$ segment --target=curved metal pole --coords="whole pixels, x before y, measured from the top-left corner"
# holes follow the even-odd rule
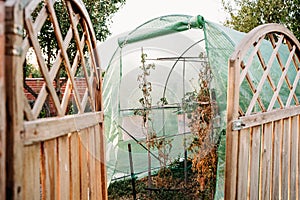
[[[206,39],[202,39],[198,41],[193,44],[186,49],[177,59],[173,65],[169,73],[165,83],[163,94],[163,98],[165,98],[165,95],[168,82],[172,72],[174,69],[179,60],[183,57],[184,54],[197,44],[205,40]]]

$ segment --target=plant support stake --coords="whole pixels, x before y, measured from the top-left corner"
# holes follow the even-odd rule
[[[132,187],[133,199],[136,200],[136,196],[135,183],[135,177],[133,167],[132,155],[131,150],[131,145],[129,142],[128,147],[129,157],[130,165],[131,177]]]

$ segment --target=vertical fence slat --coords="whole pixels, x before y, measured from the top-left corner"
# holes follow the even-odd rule
[[[278,121],[275,121],[274,124],[274,132],[273,147],[273,151],[272,178],[272,185],[271,198],[274,199],[279,199],[280,193],[280,166],[281,160],[280,153],[282,141],[282,131],[281,133],[282,127],[282,120]]]
[[[289,195],[289,176],[290,162],[289,164],[290,156],[289,150],[290,148],[290,118],[288,118],[283,120],[283,133],[282,131],[283,136],[281,154],[281,158],[282,162],[281,163],[281,181],[280,186],[281,184],[282,199],[288,199]]]
[[[261,199],[269,199],[270,197],[271,184],[270,186],[271,179],[271,173],[272,153],[272,132],[273,134],[272,127],[273,129],[272,123],[268,123],[263,125],[262,143],[261,144],[262,147],[261,152],[261,177],[261,181],[260,185],[261,189]]]
[[[90,181],[90,187],[91,199],[95,199],[97,198],[96,193],[96,177],[97,179],[95,172],[96,168],[95,167],[96,162],[95,161],[95,139],[94,135],[95,135],[94,131],[94,127],[92,127],[88,129],[89,133],[88,137],[89,143],[89,153],[88,151],[89,159],[89,171],[90,177],[89,175]]]
[[[100,136],[99,125],[95,127],[95,134],[96,152],[95,156],[96,160],[96,169],[95,171],[97,179],[96,180],[96,185],[97,195],[100,196],[102,195],[102,185],[101,185],[103,180],[105,180],[101,175],[101,161],[102,163],[101,156],[101,151],[100,140]]]
[[[101,184],[100,182],[101,190],[101,195],[102,199],[107,199],[108,194],[107,187],[106,171],[106,167],[107,167],[105,163],[106,163],[105,158],[105,145],[104,128],[104,124],[102,123],[96,127],[97,131],[97,133],[100,137],[100,141],[99,145],[100,151],[100,168]]]
[[[239,132],[239,145],[238,152],[239,150],[238,161],[238,173],[237,186],[238,184],[237,191],[238,189],[237,194],[238,199],[247,199],[248,193],[247,195],[248,189],[248,176],[249,156],[250,136],[249,129],[244,129]]]
[[[296,186],[297,174],[297,166],[298,162],[297,147],[299,145],[298,142],[298,133],[299,135],[298,128],[298,116],[294,116],[296,117],[292,117],[291,126],[291,137],[290,135],[291,141],[290,140],[291,149],[290,156],[291,160],[290,165],[290,199],[296,199],[297,185]]]
[[[43,191],[43,196],[47,199],[52,200],[56,199],[57,196],[55,196],[57,190],[58,191],[59,186],[58,181],[58,173],[57,169],[58,163],[57,164],[58,159],[57,150],[57,141],[58,140],[55,139],[44,142],[44,146],[45,174],[45,191]]]
[[[6,131],[5,132],[6,127],[6,118],[5,116],[6,112],[5,101],[6,96],[5,93],[5,76],[4,47],[5,42],[4,27],[5,29],[4,20],[4,15],[5,11],[4,6],[4,1],[0,1],[0,45],[0,57],[0,196],[5,197],[5,189],[6,183],[5,185],[6,177],[5,162],[5,158],[6,150],[5,152],[6,144],[6,135],[5,137]]]
[[[251,150],[250,148],[251,153],[250,172],[250,193],[249,191],[250,199],[253,200],[257,200],[259,196],[259,179],[260,157],[260,152],[261,132],[261,126],[257,126],[252,128],[252,133]]]
[[[24,171],[24,175],[23,179],[24,183],[24,188],[23,199],[27,199],[38,200],[40,199],[40,170],[40,144],[38,144],[34,145],[28,146],[24,148],[24,165],[23,167]]]
[[[59,179],[60,195],[60,199],[70,199],[70,173],[69,154],[69,147],[68,136],[63,136],[65,137],[61,137],[58,139],[59,159]]]
[[[80,157],[79,144],[80,146],[79,140],[78,133],[73,133],[71,137],[70,138],[70,159],[71,179],[71,199],[80,199],[80,174],[81,176],[80,169]]]
[[[88,168],[89,164],[88,155],[88,149],[89,151],[87,133],[89,133],[85,130],[82,130],[80,133],[80,143],[81,141],[80,148],[80,157],[81,173],[80,171],[81,177],[81,199],[84,200],[88,200],[89,198],[90,189],[89,186],[89,172]]]

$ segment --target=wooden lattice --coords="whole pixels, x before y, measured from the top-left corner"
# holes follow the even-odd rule
[[[63,116],[70,113],[68,106],[73,105],[76,109],[76,113],[83,113],[86,111],[95,111],[95,100],[93,92],[93,87],[99,87],[99,74],[97,56],[95,49],[96,46],[93,32],[88,21],[79,14],[74,12],[74,2],[66,1],[60,2],[65,8],[60,16],[67,16],[68,30],[64,36],[61,29],[62,25],[57,16],[55,7],[58,2],[50,0],[43,1],[33,0],[25,8],[24,16],[25,26],[25,36],[22,45],[22,60],[26,63],[26,53],[32,48],[37,61],[39,71],[42,76],[43,85],[40,91],[36,91],[37,97],[30,103],[25,96],[25,114],[27,120],[36,120],[40,115],[45,103],[50,101],[54,106],[56,112],[53,116]],[[42,51],[41,42],[46,39],[40,32],[45,31],[45,27],[49,27],[54,34],[56,38],[47,38],[53,42],[57,49],[51,49],[51,51],[55,51],[55,55],[50,58]],[[66,74],[64,78],[66,83],[64,84],[65,90],[61,98],[57,93],[59,83],[62,71]],[[76,81],[80,71],[86,85],[84,93],[81,96]],[[74,53],[76,55],[70,55],[70,51]]]
[[[252,97],[250,101],[246,102],[246,106],[239,108],[239,111],[242,116],[248,116],[254,113],[270,111],[277,108],[284,108],[289,107],[292,105],[299,105],[299,101],[300,93],[296,94],[296,91],[300,89],[299,83],[298,83],[300,76],[300,66],[299,43],[295,37],[291,34],[285,34],[279,30],[279,31],[276,30],[267,32],[262,28],[256,35],[252,34],[247,36],[247,44],[243,43],[242,49],[238,58],[241,71],[240,70],[239,86],[244,90],[252,91],[246,98]]]

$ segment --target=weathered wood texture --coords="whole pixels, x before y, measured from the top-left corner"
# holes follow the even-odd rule
[[[5,57],[4,51],[5,47],[4,45],[0,45],[0,197],[5,197],[5,176],[6,172],[5,167],[5,156],[6,138],[5,133],[6,135],[6,109],[5,104],[6,100],[5,91],[5,60],[4,55]],[[5,25],[4,16],[5,10],[4,1],[0,1],[0,44],[5,44],[5,29],[4,31]]]
[[[300,199],[299,190],[300,148],[299,144],[300,134],[300,109],[299,100],[300,94],[296,92],[300,89],[299,79],[300,73],[300,43],[288,29],[276,24],[269,24],[260,26],[249,32],[237,47],[229,62],[228,91],[227,124],[226,166],[225,173],[225,199]],[[251,97],[248,103],[244,100]],[[243,97],[246,92],[247,98]],[[260,47],[263,43],[264,48]]]
[[[0,195],[9,199],[107,199],[105,160],[105,152],[103,130],[102,89],[101,70],[99,64],[99,56],[96,49],[97,45],[95,35],[88,15],[81,1],[77,0],[56,1],[52,0],[31,0],[27,1],[9,1],[5,2],[6,19],[5,74],[7,78],[5,83],[10,89],[0,96],[0,162]],[[40,91],[31,91],[35,99],[29,101],[24,93],[24,88],[29,89],[24,80],[28,77],[22,67],[29,64],[29,54],[36,59],[35,69],[40,72],[43,81],[43,85]],[[4,88],[4,79],[3,57],[4,49],[3,44],[0,48],[0,93]],[[53,46],[49,55],[42,51],[42,46],[40,38],[46,37]],[[82,94],[78,92],[77,78],[85,79],[85,92]],[[0,43],[4,44],[4,36],[1,31],[3,12],[0,12]],[[47,107],[50,99],[56,109],[54,113],[47,112]],[[62,13],[57,12],[56,4],[66,7]],[[67,31],[63,31],[61,21],[66,19]],[[41,34],[46,27],[51,35],[46,36]],[[62,94],[60,86],[63,84],[67,84]],[[0,10],[4,9],[3,2],[0,1]],[[8,107],[5,115],[5,101],[5,97]],[[5,171],[4,165],[6,160],[7,166]],[[61,79],[67,82],[60,83]],[[4,125],[7,118],[6,129]],[[6,140],[9,145],[5,145]]]
[[[19,31],[22,30],[23,19],[22,10],[12,1],[6,1],[5,4],[5,76],[5,87],[10,89],[6,89],[6,118],[7,122],[6,131],[6,197],[13,199],[23,199],[23,176],[24,172],[23,167],[23,156],[24,154],[22,138],[23,134],[23,107],[24,103],[22,92],[23,88],[22,81],[22,66],[23,64],[20,58],[21,53],[20,48],[23,38],[23,34]]]

